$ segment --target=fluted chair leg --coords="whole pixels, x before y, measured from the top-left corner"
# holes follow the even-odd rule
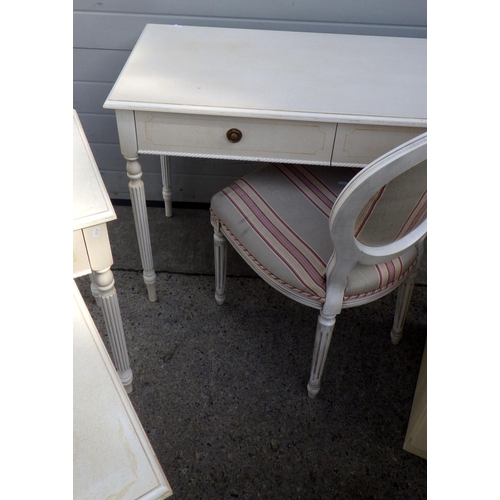
[[[316,334],[310,378],[307,386],[308,394],[311,399],[314,399],[320,390],[321,379],[332,336],[336,318],[327,318],[320,311],[317,324]]]
[[[226,270],[227,252],[227,241],[223,234],[215,228],[214,233],[214,251],[215,273],[215,298],[218,305],[222,305],[225,299]]]
[[[399,286],[397,295],[395,316],[392,330],[391,331],[391,340],[394,345],[397,345],[402,338],[404,325],[409,307],[416,279],[416,272],[414,272]]]

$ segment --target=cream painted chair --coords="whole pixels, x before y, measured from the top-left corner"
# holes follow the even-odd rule
[[[218,304],[224,303],[227,247],[227,239],[254,271],[283,294],[301,303],[320,310],[317,326],[310,377],[307,389],[311,399],[317,395],[337,315],[342,309],[362,305],[376,300],[399,287],[391,338],[394,345],[400,341],[426,234],[426,183],[427,137],[425,133],[389,152],[359,171],[344,168],[277,164],[267,165],[243,177],[215,195],[211,202],[211,219],[214,229],[216,300]]]

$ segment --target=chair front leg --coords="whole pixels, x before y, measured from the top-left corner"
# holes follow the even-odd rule
[[[227,241],[224,235],[220,231],[220,225],[216,224],[214,227],[214,252],[215,274],[215,299],[218,305],[222,305],[225,299],[226,270],[227,254]]]
[[[320,390],[321,379],[323,372],[333,332],[334,326],[336,321],[336,317],[325,317],[321,311],[318,318],[311,370],[310,378],[307,386],[308,394],[311,399],[314,399]]]

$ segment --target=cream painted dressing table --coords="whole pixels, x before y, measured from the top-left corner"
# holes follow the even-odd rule
[[[166,216],[172,215],[169,156],[179,156],[343,166],[362,166],[398,145],[426,130],[426,39],[421,39],[200,27],[150,24],[146,26],[103,107],[115,110],[121,150],[126,162],[130,193],[148,296],[150,301],[156,301],[155,276],[139,154],[160,155]]]
[[[91,274],[92,278],[92,292],[102,310],[110,341],[114,363],[127,392],[131,393],[133,375],[130,366],[120,310],[111,267],[113,261],[106,223],[117,218],[77,114],[74,110],[73,115],[73,278]]]

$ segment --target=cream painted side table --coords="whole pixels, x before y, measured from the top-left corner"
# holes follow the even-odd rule
[[[171,216],[171,188],[169,156],[179,156],[361,167],[388,151],[425,131],[427,126],[426,101],[426,39],[403,38],[148,24],[145,28],[104,104],[104,108],[115,109],[121,150],[125,158],[131,199],[149,300],[156,301],[155,276],[139,154],[160,155],[166,216]]]
[[[73,295],[73,344],[74,348],[73,371],[73,417],[74,421],[73,462],[73,488],[75,500],[119,499],[124,500],[162,500],[172,495],[172,490],[164,474],[141,424],[133,408],[77,287],[74,282]]]
[[[113,261],[106,223],[117,218],[113,208],[79,119],[77,114],[74,110],[73,115],[73,278],[89,274],[92,274],[92,292],[102,310],[110,341],[113,359],[121,380],[127,391],[131,393],[133,376],[130,366],[120,309],[111,268]]]

